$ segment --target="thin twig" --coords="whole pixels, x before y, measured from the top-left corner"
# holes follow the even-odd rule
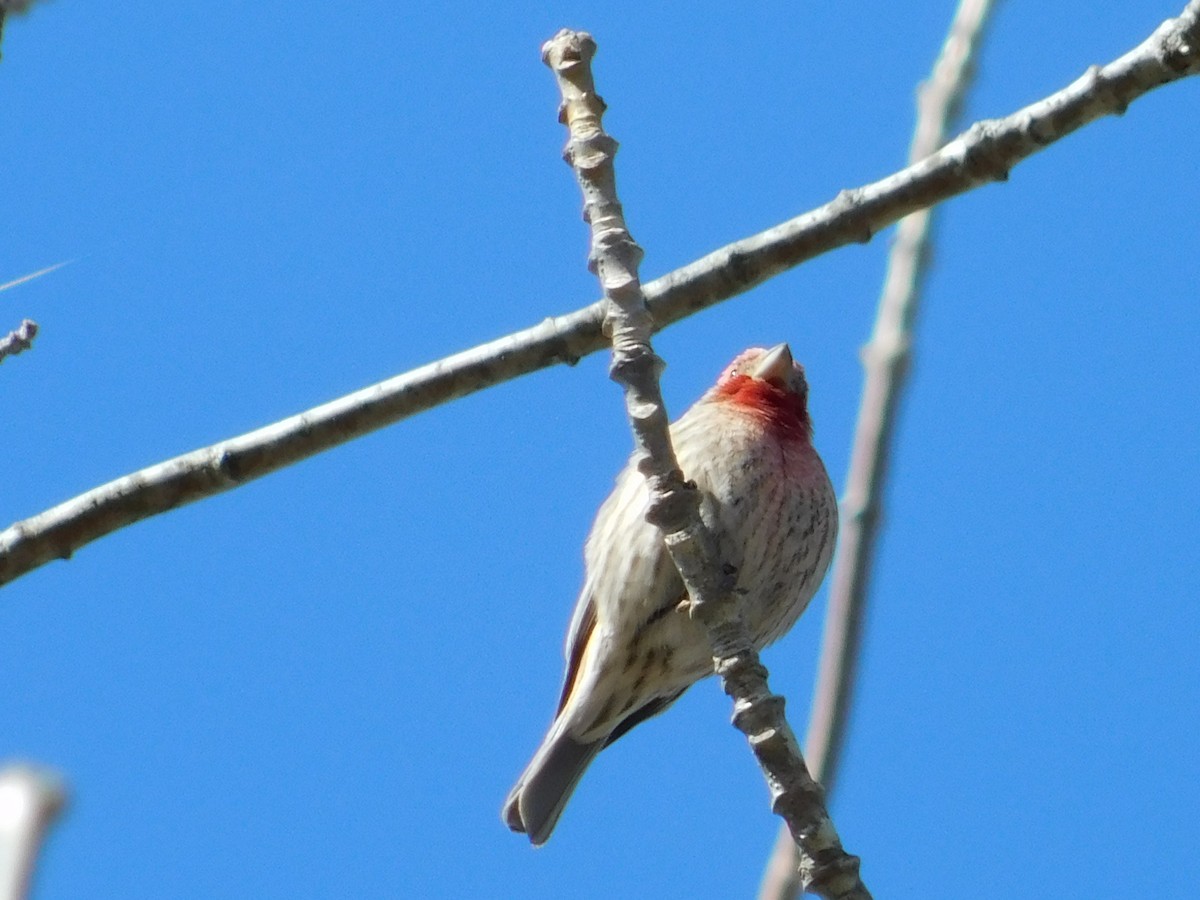
[[[874,546],[879,529],[886,469],[896,425],[898,404],[912,356],[913,329],[932,242],[932,209],[924,209],[901,219],[891,251],[872,337],[863,353],[865,380],[842,508],[841,540],[832,578],[817,680],[805,746],[813,773],[829,793],[833,789],[853,696]],[[959,113],[973,74],[975,56],[983,37],[993,0],[961,0],[929,80],[919,89],[917,121],[908,157],[915,163],[940,149]],[[789,834],[781,829],[764,875],[759,900],[793,900],[800,892],[797,855]]]
[[[69,259],[43,268],[0,284],[0,292],[6,291],[25,284],[38,278],[43,277],[78,261],[74,259]]]
[[[32,347],[32,342],[38,331],[38,325],[32,320],[24,319],[18,327],[0,339],[0,363],[8,356],[14,356]]]
[[[585,201],[585,219],[591,226],[590,268],[599,276],[607,306],[604,328],[611,336],[613,352],[610,374],[623,388],[641,471],[646,477],[651,497],[646,518],[661,530],[666,547],[679,571],[691,601],[690,614],[707,629],[716,671],[726,692],[734,701],[734,724],[746,735],[771,789],[773,810],[782,816],[800,848],[805,888],[823,897],[868,900],[870,896],[859,877],[859,859],[844,851],[825,807],[823,791],[809,776],[797,741],[785,718],[783,698],[770,694],[766,669],[762,666],[743,619],[739,601],[717,551],[716,538],[700,518],[699,493],[680,471],[668,430],[668,418],[658,382],[663,363],[650,346],[653,324],[637,273],[643,252],[627,231],[616,190],[613,160],[617,144],[602,128],[601,117],[605,107],[594,86],[590,63],[597,47],[589,34],[562,30],[543,47],[543,57],[556,76],[563,98],[559,116],[570,132],[564,156],[574,169]]]
[[[747,290],[788,269],[839,246],[864,240],[903,216],[1004,176],[1012,166],[1096,118],[1124,110],[1129,103],[1156,87],[1200,71],[1200,0],[1190,0],[1181,18],[1167,21],[1137,48],[1103,68],[1094,68],[1064,89],[1005,118],[978,123],[939,152],[879,182],[840,194],[830,203],[766,231],[728,245],[645,286],[645,294],[657,329]],[[599,303],[421,367],[255,431],[154,465],[99,487],[0,532],[0,585],[54,559],[63,558],[95,539],[137,521],[236,486],[434,406],[557,363],[572,363],[606,345],[601,330],[603,307]]]
[[[28,895],[38,854],[48,832],[66,804],[66,793],[62,780],[57,774],[46,769],[18,763],[0,771],[0,900],[21,900]]]

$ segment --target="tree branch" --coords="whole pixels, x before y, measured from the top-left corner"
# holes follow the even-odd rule
[[[9,356],[14,356],[32,347],[32,342],[38,331],[38,325],[33,321],[25,318],[18,327],[0,339],[0,363]]]
[[[932,245],[933,210],[925,208],[900,220],[892,247],[872,337],[862,351],[865,379],[841,514],[842,523],[840,553],[833,572],[830,601],[812,717],[806,743],[826,790],[834,784],[852,691],[873,550],[882,514],[882,499],[898,406],[911,363],[914,324]],[[973,77],[973,56],[981,40],[992,0],[963,0],[929,82],[922,86],[918,97],[919,116],[909,159],[918,160],[934,152],[943,142]]]
[[[0,43],[2,43],[4,25],[6,15],[13,13],[26,13],[36,0],[0,0]]]
[[[48,832],[65,805],[66,793],[61,779],[54,773],[44,769],[27,765],[11,765],[0,772],[0,898],[7,900],[21,900],[28,895],[37,856]]]
[[[933,210],[925,209],[901,219],[892,247],[872,337],[863,352],[865,379],[841,514],[840,546],[833,570],[817,679],[805,747],[814,775],[828,793],[833,789],[852,700],[865,616],[870,571],[881,518],[882,497],[899,402],[911,361],[914,324],[932,243]],[[910,163],[921,160],[940,149],[961,109],[974,72],[974,58],[983,37],[993,0],[961,0],[930,78],[919,90],[917,121],[909,155]],[[789,834],[781,829],[764,875],[759,900],[792,900],[800,893],[799,860]]]
[[[596,46],[589,34],[562,30],[543,47],[543,58],[553,71],[564,99],[559,113],[570,134],[564,155],[575,171],[585,201],[584,219],[592,226],[589,268],[599,276],[607,307],[603,330],[611,335],[613,354],[610,375],[624,388],[627,411],[634,434],[638,468],[647,480],[651,498],[646,518],[661,530],[667,550],[679,571],[691,601],[690,615],[706,627],[717,673],[727,694],[734,700],[734,724],[745,734],[770,786],[773,810],[783,817],[801,852],[804,887],[824,897],[867,900],[871,897],[859,878],[859,859],[845,852],[826,810],[822,788],[808,776],[797,741],[784,716],[784,699],[769,692],[767,677],[744,622],[730,576],[718,556],[716,539],[700,518],[699,492],[681,473],[669,435],[668,418],[658,382],[663,365],[649,342],[654,328],[637,273],[643,254],[628,232],[616,191],[613,158],[618,144],[602,130],[603,101],[595,91],[590,65]]]
[[[1123,111],[1129,103],[1156,87],[1200,71],[1200,0],[1191,0],[1180,17],[1166,22],[1138,47],[1103,68],[1093,68],[1068,87],[1005,118],[978,123],[939,152],[881,181],[842,194],[822,207],[716,251],[645,286],[645,295],[657,329],[747,290],[800,263],[848,243],[867,240],[880,229],[906,215],[990,181],[1002,179],[1013,165],[1098,117]],[[603,307],[599,303],[421,367],[255,431],[157,464],[104,485],[0,532],[0,585],[54,559],[64,558],[91,541],[134,522],[236,486],[434,406],[562,361],[570,364],[605,345],[601,330]]]

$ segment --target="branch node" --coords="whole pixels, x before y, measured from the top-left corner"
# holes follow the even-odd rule
[[[736,568],[719,562],[716,539],[700,515],[699,492],[694,484],[684,481],[672,446],[659,381],[663,363],[650,346],[654,327],[637,274],[643,251],[630,238],[616,191],[610,151],[616,142],[600,140],[601,116],[582,114],[584,96],[593,91],[592,76],[585,63],[595,49],[589,36],[560,31],[543,49],[543,58],[556,75],[567,110],[564,120],[570,132],[568,160],[573,163],[592,233],[589,266],[599,277],[606,301],[604,330],[612,337],[611,377],[624,387],[626,405],[635,440],[636,469],[647,478],[651,501],[645,518],[657,527],[690,599],[689,614],[706,627],[714,663],[726,693],[734,698],[734,722],[747,736],[774,795],[794,793],[791,802],[778,806],[806,856],[821,852],[843,853],[818,791],[808,777],[799,747],[783,715],[783,699],[770,694],[763,667],[742,617],[735,586]],[[867,899],[867,891],[857,879],[841,897]],[[586,121],[588,147],[600,149],[585,156],[580,149]],[[858,202],[852,191],[842,198],[849,206]],[[810,843],[808,835],[820,835],[822,843]],[[824,871],[816,860],[813,871]]]
[[[843,227],[850,236],[850,240],[860,243],[867,243],[871,241],[874,235],[874,231],[869,220],[860,215],[864,204],[864,193],[861,188],[841,189],[829,206],[830,211],[835,217],[844,218]]]

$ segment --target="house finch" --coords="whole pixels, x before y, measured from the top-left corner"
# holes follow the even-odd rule
[[[645,520],[649,497],[646,482],[631,458],[598,513],[585,547],[586,579],[567,634],[565,678],[555,718],[541,746],[507,798],[502,815],[511,830],[526,833],[535,846],[547,840],[581,776],[598,752],[642,721],[665,710],[693,683],[712,672],[711,649],[704,629],[687,615],[687,594],[656,527]],[[827,473],[812,443],[805,376],[785,343],[768,350],[754,347],[737,356],[712,387],[670,429],[681,470],[701,489],[701,515],[718,537],[721,561],[735,567],[745,623],[759,649],[784,634],[799,617],[822,581],[835,545],[838,506]]]

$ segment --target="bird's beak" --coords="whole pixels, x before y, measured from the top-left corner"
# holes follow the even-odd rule
[[[781,343],[768,351],[754,366],[749,373],[752,377],[765,381],[774,380],[786,381],[793,371],[794,362],[788,343]]]

